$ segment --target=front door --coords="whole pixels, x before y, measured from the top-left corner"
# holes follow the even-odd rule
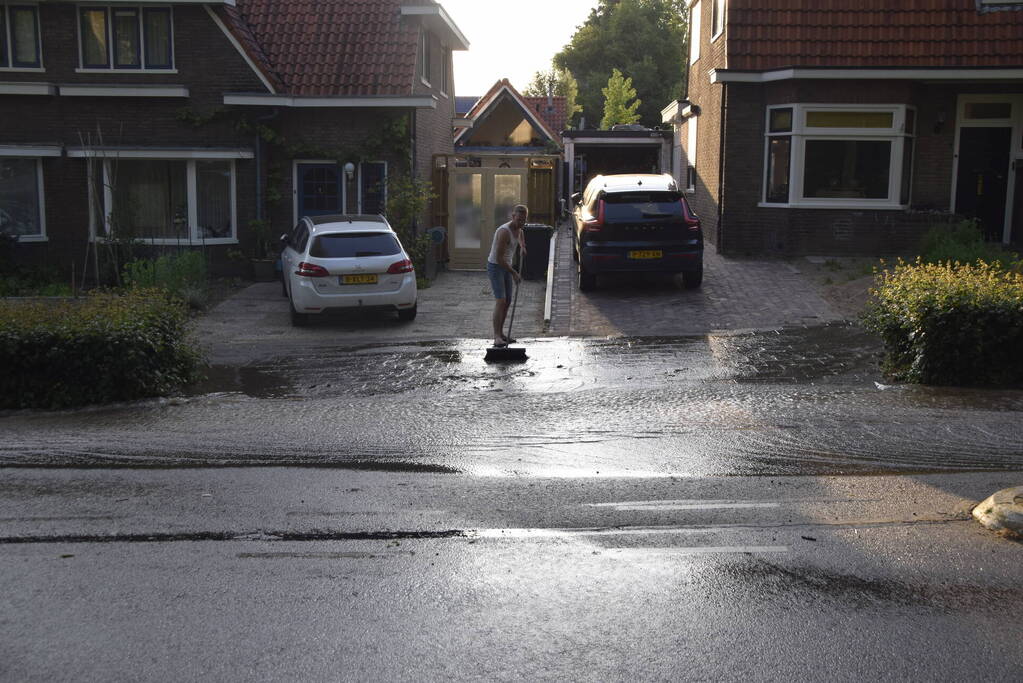
[[[1005,225],[1012,131],[1011,127],[963,127],[960,132],[956,201],[956,212],[962,215],[977,218],[986,239],[993,242],[1002,242]]]
[[[336,163],[298,163],[296,167],[296,188],[298,216],[308,216],[338,214],[344,213],[343,206],[342,171]]]
[[[452,168],[449,173],[449,200],[451,225],[449,231],[450,267],[454,269],[480,270],[485,268],[494,232],[498,226],[508,221],[513,207],[525,201],[527,171],[523,169],[475,168]]]

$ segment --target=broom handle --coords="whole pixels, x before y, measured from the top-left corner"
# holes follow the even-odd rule
[[[515,283],[515,293],[508,329],[507,337],[510,339],[515,315],[515,311],[517,306],[517,300],[520,287],[520,283]],[[520,256],[519,263],[519,268],[516,274],[521,274],[522,266],[522,260]],[[520,252],[520,247],[517,247],[517,252]]]

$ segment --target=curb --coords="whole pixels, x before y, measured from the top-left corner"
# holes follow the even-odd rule
[[[1023,485],[998,491],[975,507],[972,512],[973,517],[985,527],[994,531],[1010,532],[1018,535],[1023,536]]]

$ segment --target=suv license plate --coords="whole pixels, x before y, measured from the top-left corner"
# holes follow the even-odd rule
[[[340,279],[340,284],[344,285],[361,284],[376,284],[378,281],[378,276],[375,274],[367,274],[363,275],[343,275]]]
[[[655,259],[662,258],[663,254],[662,250],[645,250],[643,251],[632,251],[628,252],[628,258],[633,259]]]

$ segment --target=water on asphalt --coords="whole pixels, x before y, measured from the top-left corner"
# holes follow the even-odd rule
[[[522,340],[530,358],[522,364],[484,363],[485,340],[305,348],[245,367],[212,367],[207,381],[179,398],[51,413],[8,412],[0,420],[7,437],[0,446],[0,464],[164,466],[221,465],[303,465],[461,472],[497,476],[677,476],[887,473],[1023,469],[1023,391],[952,389],[887,384],[878,370],[879,345],[855,325],[835,324],[764,332],[730,333],[678,338],[577,339],[551,338]]]

